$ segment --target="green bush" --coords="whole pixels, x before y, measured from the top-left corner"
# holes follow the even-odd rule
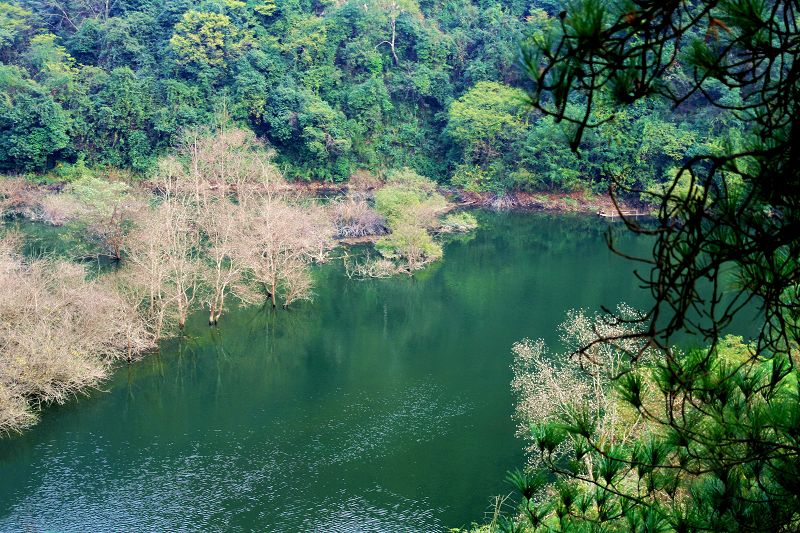
[[[376,244],[376,248],[382,256],[388,259],[401,260],[407,263],[409,270],[415,270],[431,262],[441,259],[443,255],[442,247],[434,241],[430,234],[424,228],[408,224],[403,224],[393,230],[391,234],[380,239]]]
[[[445,233],[452,232],[466,232],[474,230],[478,227],[478,221],[474,215],[465,211],[458,212],[449,214],[443,218],[440,231]]]
[[[446,202],[443,196],[436,191],[436,184],[431,180],[418,174],[410,169],[407,168],[390,173],[387,179],[387,185],[375,193],[375,209],[386,218],[392,230],[399,225],[410,224],[426,227],[434,225],[438,215],[446,206]]]

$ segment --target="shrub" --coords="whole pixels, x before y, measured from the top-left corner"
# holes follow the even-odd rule
[[[41,220],[46,223],[55,226],[62,226],[76,219],[85,209],[79,200],[72,195],[66,194],[48,194],[42,198],[40,205]]]
[[[0,432],[19,430],[36,421],[35,409],[43,403],[63,403],[71,396],[95,386],[107,376],[111,363],[118,359],[131,359],[152,346],[150,337],[122,299],[102,280],[87,281],[84,268],[73,263],[48,259],[26,260],[17,253],[11,239],[7,237],[0,244],[0,329]]]
[[[374,174],[365,170],[358,170],[349,177],[348,185],[351,190],[362,191],[374,190],[380,187],[384,183]]]
[[[438,214],[446,208],[446,201],[443,196],[436,191],[436,184],[431,180],[418,174],[409,168],[390,173],[386,186],[375,193],[375,209],[386,218],[391,228],[404,223],[430,227],[436,224]]]
[[[0,217],[24,217],[34,219],[38,218],[40,210],[42,198],[44,194],[42,190],[25,179],[17,177],[10,177],[0,176]]]
[[[336,236],[340,238],[348,238],[375,235],[382,235],[388,232],[386,219],[380,214],[370,207],[366,199],[348,196],[331,204],[332,215],[336,231]]]
[[[439,231],[443,233],[464,232],[468,232],[478,228],[478,222],[474,215],[465,211],[462,211],[457,213],[452,213],[445,216],[441,223]]]
[[[430,234],[424,228],[408,224],[403,224],[393,230],[391,234],[380,239],[376,244],[376,248],[385,258],[402,260],[406,262],[409,270],[417,270],[426,264],[441,258],[443,254],[442,247],[434,241]]]

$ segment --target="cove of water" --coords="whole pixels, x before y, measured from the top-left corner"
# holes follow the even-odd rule
[[[45,408],[41,422],[26,434],[0,440],[0,531],[438,531],[483,521],[493,495],[511,492],[504,473],[523,464],[523,442],[516,438],[510,382],[511,344],[525,337],[542,338],[558,349],[557,325],[569,308],[613,306],[621,300],[640,307],[649,301],[631,274],[635,265],[609,252],[602,235],[607,227],[595,218],[534,213],[480,214],[481,230],[446,245],[445,260],[412,277],[360,281],[347,279],[339,260],[318,267],[315,301],[275,312],[241,308],[225,314],[218,328],[208,328],[200,312],[188,326],[189,339],[164,343],[161,353],[119,369],[101,390],[64,405]],[[644,240],[622,236],[624,250],[646,255],[650,248]]]

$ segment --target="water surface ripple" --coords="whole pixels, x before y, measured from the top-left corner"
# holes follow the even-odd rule
[[[483,227],[476,235],[447,244],[444,261],[411,278],[362,281],[349,280],[334,262],[319,268],[315,301],[273,314],[254,309],[237,310],[225,316],[217,329],[206,328],[200,313],[189,326],[190,339],[166,343],[160,355],[120,369],[102,390],[67,405],[49,408],[33,431],[0,442],[0,531],[273,531],[380,532],[441,531],[483,519],[492,495],[510,491],[503,481],[506,470],[522,464],[522,443],[515,438],[509,385],[512,342],[527,336],[556,342],[555,328],[568,308],[645,302],[626,262],[607,251],[597,219],[536,214],[483,214]],[[622,240],[632,251],[647,252],[643,241]]]

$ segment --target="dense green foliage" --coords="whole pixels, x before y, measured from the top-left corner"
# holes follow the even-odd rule
[[[378,241],[375,246],[383,256],[390,259],[401,258],[407,262],[412,270],[421,265],[441,258],[443,254],[442,247],[434,241],[428,231],[440,225],[438,215],[445,210],[446,202],[443,196],[437,192],[435,183],[408,169],[390,173],[387,185],[375,193],[375,209],[385,217],[391,233]]]
[[[535,496],[545,483],[528,470],[509,476],[521,495],[520,514],[499,524],[508,531],[797,531],[800,526],[800,400],[798,384],[800,295],[800,183],[797,123],[800,76],[796,2],[753,0],[616,4],[599,0],[572,3],[557,29],[527,52],[527,65],[534,82],[535,107],[542,113],[573,125],[571,148],[578,149],[610,123],[604,122],[605,100],[635,109],[657,98],[694,110],[699,99],[719,110],[722,122],[746,117],[753,123],[751,134],[721,145],[703,143],[690,132],[643,129],[635,133],[679,159],[690,156],[673,172],[668,187],[651,187],[646,194],[659,208],[657,220],[645,227],[627,220],[629,230],[654,236],[653,255],[639,259],[651,269],[639,278],[653,296],[654,306],[638,317],[614,312],[587,325],[567,321],[587,333],[567,347],[572,361],[585,375],[575,381],[595,384],[591,395],[557,398],[560,409],[525,417],[537,456],[556,479],[545,498]],[[754,342],[724,336],[733,319],[758,309]],[[539,362],[540,347],[528,343],[520,353],[533,363],[523,374],[547,377],[549,369]],[[535,405],[527,391],[536,380],[522,380],[522,405]],[[689,80],[673,77],[678,62],[694,73]],[[628,423],[614,429],[615,414],[625,411]],[[636,189],[631,180],[615,179],[620,189]]]
[[[518,397],[517,413],[522,435],[529,439],[530,468],[510,474],[509,479],[522,497],[520,516],[499,520],[500,531],[794,531],[799,523],[797,482],[800,476],[797,452],[800,405],[797,398],[799,373],[786,354],[769,358],[755,356],[755,345],[743,342],[741,337],[723,336],[714,347],[664,352],[647,346],[628,321],[638,317],[620,314],[625,320],[571,312],[561,330],[569,350],[553,357],[541,342],[524,341],[515,345],[515,379],[512,385]],[[631,352],[640,354],[635,365],[630,363]],[[571,352],[590,345],[579,357]],[[555,477],[543,476],[542,469]]]
[[[674,116],[667,107],[651,103],[619,113],[615,121],[586,140],[586,158],[578,160],[560,142],[569,132],[531,110],[525,101],[525,79],[517,65],[519,44],[541,36],[554,22],[560,2],[540,0],[525,4],[514,0],[380,0],[336,2],[325,0],[231,0],[190,3],[179,0],[122,0],[112,3],[42,0],[13,0],[0,8],[0,172],[40,172],[81,164],[123,167],[146,173],[152,170],[157,157],[179,144],[183,128],[212,123],[221,114],[252,130],[277,148],[279,164],[289,179],[343,180],[360,168],[381,173],[406,166],[423,175],[479,191],[569,189],[577,187],[604,189],[612,175],[648,185],[685,156],[684,146],[695,143],[722,143],[731,124],[721,122],[715,113],[695,110]],[[616,110],[609,104],[604,112],[609,115]]]

